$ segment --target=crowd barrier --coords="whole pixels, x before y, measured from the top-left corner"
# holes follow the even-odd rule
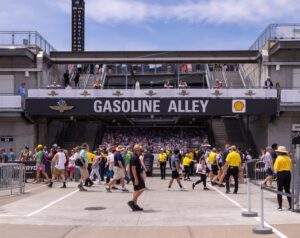
[[[17,190],[20,194],[24,193],[25,189],[25,167],[23,164],[11,163],[2,163],[4,164],[0,164],[0,191],[9,190],[12,196],[14,190]]]

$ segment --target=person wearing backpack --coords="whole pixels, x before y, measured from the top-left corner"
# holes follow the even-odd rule
[[[38,145],[36,149],[37,150],[36,159],[36,180],[34,182],[35,184],[40,182],[40,173],[41,173],[45,176],[46,180],[46,184],[47,183],[49,182],[49,178],[46,172],[45,171],[45,165],[47,157],[45,155],[43,151],[43,147],[42,145]]]

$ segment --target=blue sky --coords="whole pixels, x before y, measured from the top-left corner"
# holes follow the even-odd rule
[[[215,50],[248,49],[269,23],[295,23],[300,22],[300,0],[294,0],[161,0],[86,0],[86,50]],[[35,30],[39,32],[58,50],[71,50],[71,0],[2,0],[0,12],[0,30]]]

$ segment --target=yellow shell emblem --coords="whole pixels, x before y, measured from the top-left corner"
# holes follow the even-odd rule
[[[235,111],[243,111],[245,107],[244,103],[241,101],[237,101],[234,103],[234,107]]]

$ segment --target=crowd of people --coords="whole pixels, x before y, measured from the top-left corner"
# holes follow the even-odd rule
[[[140,144],[146,148],[150,148],[154,153],[158,153],[162,147],[163,148],[174,150],[176,148],[180,148],[185,149],[189,147],[193,147],[198,146],[208,141],[208,136],[205,130],[201,130],[197,129],[190,127],[192,128],[172,128],[172,130],[163,128],[107,128],[104,134],[103,140],[105,146],[113,144],[122,144],[125,146],[133,147],[134,144]]]
[[[120,134],[122,142],[115,139],[111,141],[109,140],[99,146],[95,151],[91,151],[87,143],[75,147],[69,152],[55,144],[49,150],[46,146],[38,145],[32,153],[26,145],[21,153],[19,160],[24,161],[35,161],[36,165],[36,177],[34,183],[39,183],[43,174],[50,189],[56,181],[62,182],[61,188],[67,188],[66,182],[74,180],[77,173],[79,181],[78,187],[80,191],[87,191],[86,187],[92,187],[96,180],[99,185],[104,185],[107,192],[110,193],[114,190],[119,188],[115,185],[120,184],[122,192],[128,192],[126,185],[132,182],[134,191],[132,200],[128,202],[129,207],[134,211],[139,211],[143,209],[137,205],[138,198],[146,188],[146,175],[149,169],[144,162],[146,160],[154,161],[154,156],[153,147],[141,139],[141,141],[129,141]],[[157,162],[160,169],[161,180],[166,180],[167,168],[169,165],[171,172],[171,179],[167,185],[170,190],[175,179],[181,189],[185,189],[182,184],[182,180],[190,184],[191,188],[195,189],[198,184],[203,183],[203,190],[209,190],[207,184],[208,182],[213,186],[225,187],[225,192],[230,193],[231,187],[234,187],[233,194],[238,194],[239,183],[244,183],[244,174],[245,166],[253,160],[251,149],[243,151],[234,145],[227,144],[223,150],[219,148],[213,148],[207,143],[196,148],[177,146],[172,147],[164,147],[162,143],[157,156]],[[277,188],[280,193],[284,190],[288,194],[290,194],[290,190],[292,163],[290,155],[285,147],[274,144],[261,151],[260,161],[264,163],[264,168],[266,176],[263,185],[272,187],[273,177],[276,172],[277,179]],[[7,155],[4,150],[0,147],[0,161],[5,162],[16,159],[13,150]],[[278,209],[282,211],[282,194],[277,194],[278,205]],[[194,177],[191,182],[191,176],[198,176],[200,178],[196,182]],[[291,198],[288,196],[289,208],[291,210]],[[105,139],[111,138],[106,135]],[[134,133],[132,138],[136,136]]]

